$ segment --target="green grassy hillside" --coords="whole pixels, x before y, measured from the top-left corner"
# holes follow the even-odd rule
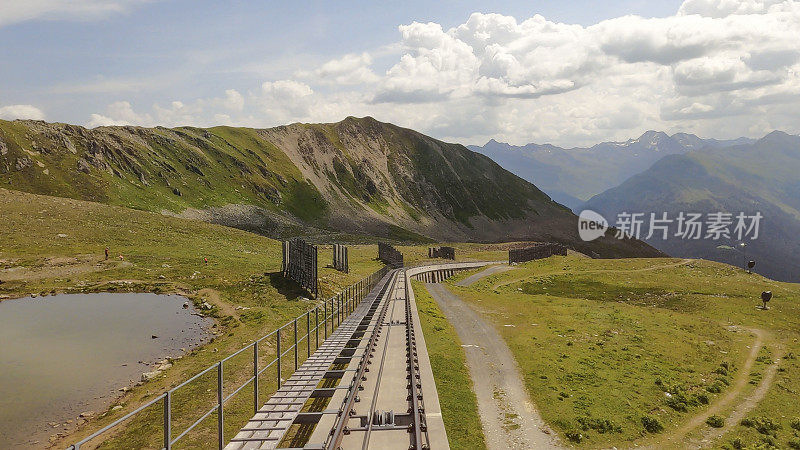
[[[179,383],[314,306],[306,293],[280,275],[281,246],[278,241],[232,228],[120,207],[0,189],[0,300],[36,294],[39,298],[58,293],[125,292],[178,293],[199,303],[208,302],[213,308],[202,311],[216,319],[212,342],[185,355],[160,377],[137,387],[113,401],[124,409],[109,411],[81,427],[77,435],[84,435],[117,418],[166,389]],[[349,251],[350,273],[344,274],[324,265],[331,260],[330,247],[320,250],[321,295],[326,298],[383,266],[376,258],[376,246],[352,246]],[[120,436],[112,448],[150,447],[158,440],[159,420],[141,421]],[[210,399],[201,395],[211,385],[200,383],[186,388],[175,412],[176,424],[184,425]],[[232,405],[226,413],[231,429],[240,426],[252,415],[252,404]],[[228,365],[230,382],[245,377],[251,359],[241,358]],[[189,437],[190,447],[195,447],[214,432],[210,425]],[[265,395],[274,384],[266,374],[263,388]],[[272,356],[273,349],[265,345],[263,358]],[[111,260],[104,260],[104,247],[110,250]]]
[[[600,261],[570,256],[525,263],[512,270],[490,276],[467,288],[453,284],[468,273],[449,280],[447,286],[491,321],[506,341],[519,364],[528,391],[546,421],[571,443],[589,448],[651,445],[655,448],[685,448],[706,438],[717,448],[787,448],[797,444],[800,419],[800,364],[795,356],[800,354],[800,286],[773,281],[723,264],[696,260],[663,259]],[[771,290],[775,296],[768,311],[757,309],[762,290]]]
[[[353,235],[368,235],[407,241],[451,240],[455,241],[553,240],[587,248],[607,256],[654,256],[657,252],[639,243],[617,243],[606,240],[586,245],[578,241],[575,216],[529,183],[501,168],[488,158],[456,144],[448,144],[410,130],[367,118],[349,118],[334,124],[295,124],[262,130],[229,127],[195,128],[102,127],[93,129],[34,121],[0,121],[0,186],[21,191],[91,201],[219,223],[275,237],[343,232]]]
[[[220,127],[204,130],[192,128],[166,129],[162,128],[112,127],[90,130],[75,126],[28,121],[0,122],[0,138],[5,142],[0,169],[5,187],[36,193],[93,201],[157,212],[163,210],[178,213],[189,207],[200,208],[230,204],[253,204],[271,211],[283,210],[312,223],[324,216],[326,206],[317,190],[307,182],[285,154],[259,137],[254,130]]]

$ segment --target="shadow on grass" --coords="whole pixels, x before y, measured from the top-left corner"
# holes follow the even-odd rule
[[[297,300],[300,296],[309,297],[311,294],[300,286],[297,282],[284,277],[281,272],[277,271],[278,272],[269,272],[264,275],[269,281],[270,285],[272,286],[282,295],[288,300]]]

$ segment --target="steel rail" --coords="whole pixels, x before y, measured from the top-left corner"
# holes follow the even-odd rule
[[[396,270],[392,275],[391,288],[387,290],[375,300],[380,301],[384,303],[378,316],[360,362],[358,370],[352,381],[340,408],[334,425],[324,445],[325,449],[330,450],[334,450],[338,449],[344,436],[350,432],[347,429],[347,423],[351,415],[354,411],[354,404],[356,403],[361,384],[365,379],[365,375],[372,352],[377,342],[389,304],[389,299],[394,291],[400,271]]]
[[[389,347],[389,337],[393,326],[389,326],[384,337],[383,349],[380,366],[378,371],[372,400],[367,418],[368,423],[362,443],[362,450],[366,450],[368,446],[370,437],[374,423],[372,419],[376,409],[378,399],[378,395],[380,390],[382,377],[385,365],[387,352]],[[395,293],[395,287],[394,285],[392,291],[387,293],[387,308],[389,303],[391,303],[392,313],[394,312],[395,303],[393,298]],[[384,327],[384,324],[380,322],[380,327]],[[377,325],[375,329],[379,329]]]
[[[422,433],[425,432],[427,441],[427,428],[425,422],[423,399],[421,381],[414,329],[414,322],[411,308],[410,295],[408,295],[409,283],[407,275],[404,280],[406,315],[406,329],[407,357],[408,369],[410,373],[409,385],[411,405],[409,413],[411,413],[414,439],[413,448],[416,450],[422,450],[428,448],[427,444],[422,442]]]

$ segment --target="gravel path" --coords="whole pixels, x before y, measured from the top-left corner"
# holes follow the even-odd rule
[[[464,347],[467,363],[477,399],[479,413],[488,449],[527,449],[560,448],[559,441],[545,424],[526,392],[517,366],[512,354],[499,334],[492,325],[484,320],[472,309],[443,285],[427,283],[426,287],[438,304],[444,314],[454,327]]]
[[[494,265],[496,266],[491,266],[482,271],[472,275],[455,284],[461,286],[469,286],[482,279],[491,275],[513,269],[513,266],[503,265]]]
[[[771,386],[781,358],[776,358],[772,364],[768,366],[757,388],[747,398],[741,398],[741,394],[748,385],[749,377],[758,354],[763,345],[766,333],[764,330],[752,328],[741,328],[755,335],[755,341],[751,344],[749,354],[742,367],[734,378],[732,388],[707,409],[691,417],[675,431],[661,438],[653,445],[645,448],[655,449],[678,444],[687,449],[697,449],[707,447],[738,424],[746,414],[756,407],[764,397]],[[725,425],[721,428],[712,428],[705,425],[706,419],[712,415],[720,413],[733,404],[737,405],[725,418]],[[699,438],[685,439],[689,434],[700,427],[704,427]]]

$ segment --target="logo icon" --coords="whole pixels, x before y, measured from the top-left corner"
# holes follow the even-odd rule
[[[578,229],[580,238],[584,241],[592,241],[603,236],[609,227],[606,219],[597,212],[588,209],[583,211],[579,214]]]

